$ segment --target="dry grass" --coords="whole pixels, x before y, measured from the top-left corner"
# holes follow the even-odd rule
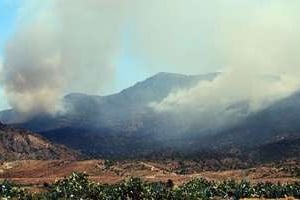
[[[272,167],[263,167],[241,170],[213,171],[205,171],[184,175],[180,175],[173,172],[172,171],[170,163],[163,165],[163,163],[130,161],[126,162],[118,162],[108,168],[104,164],[103,160],[70,161],[64,160],[42,161],[32,160],[28,160],[24,161],[5,162],[0,165],[0,179],[8,179],[20,184],[31,185],[37,185],[45,183],[52,183],[59,179],[69,175],[72,171],[85,172],[90,175],[90,179],[103,183],[107,183],[110,184],[118,182],[133,176],[135,177],[139,177],[147,181],[155,182],[158,181],[166,181],[171,178],[176,185],[180,185],[196,177],[203,177],[209,180],[227,180],[229,179],[242,180],[246,179],[252,182],[265,182],[267,181],[276,183],[281,181],[282,183],[289,182],[299,181],[298,178],[293,177],[289,174]]]

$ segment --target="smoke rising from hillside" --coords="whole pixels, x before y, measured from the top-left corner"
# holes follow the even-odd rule
[[[252,111],[256,111],[273,101],[288,95],[298,88],[299,64],[298,48],[300,31],[298,9],[300,5],[299,1],[287,1],[283,0],[263,1],[217,0],[213,1],[191,0],[85,0],[48,0],[42,1],[33,0],[26,1],[20,12],[19,26],[16,33],[7,44],[4,61],[2,82],[11,106],[23,113],[55,112],[59,107],[60,98],[66,93],[73,92],[99,93],[113,84],[117,60],[121,57],[120,52],[125,49],[130,58],[142,61],[142,68],[151,72],[166,71],[184,73],[201,73],[223,71],[223,74],[212,82],[203,82],[191,89],[170,94],[163,102],[155,102],[151,105],[158,111],[186,111],[195,108],[203,113],[220,113],[230,105],[242,101],[248,101]],[[270,75],[279,77],[276,82],[264,77]]]
[[[242,113],[246,115],[264,108],[272,103],[293,93],[300,87],[300,80],[297,78],[300,74],[300,59],[297,53],[299,51],[296,44],[300,44],[300,27],[297,25],[300,20],[300,16],[295,10],[300,4],[295,2],[291,3],[280,1],[275,1],[271,3],[266,3],[256,8],[250,7],[230,13],[223,13],[223,18],[216,21],[219,26],[219,33],[215,39],[219,50],[216,58],[221,60],[225,67],[222,69],[223,73],[211,82],[201,82],[195,87],[188,90],[178,91],[171,94],[162,101],[150,104],[158,111],[178,112],[187,117],[195,118],[195,113],[197,113],[196,120],[204,126],[212,127],[223,126],[240,118]],[[241,102],[247,105],[247,111],[243,110],[246,106],[242,106],[237,110],[236,105]]]
[[[119,30],[122,19],[122,1],[115,0],[111,1],[81,0],[71,1],[72,0],[61,1],[57,0],[51,1],[26,1],[20,12],[19,26],[15,35],[11,38],[6,47],[2,80],[10,103],[16,110],[22,113],[31,115],[42,112],[51,113],[55,113],[59,109],[59,101],[63,94],[70,92],[76,92],[97,93],[106,86],[107,82],[113,79],[114,73],[113,63],[115,54],[118,50],[116,45],[119,41]]]

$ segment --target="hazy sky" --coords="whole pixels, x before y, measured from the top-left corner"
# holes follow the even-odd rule
[[[130,86],[136,82],[144,79],[156,73],[139,67],[140,64],[138,60],[134,59],[131,55],[127,55],[125,48],[122,53],[122,54],[116,62],[117,66],[116,76],[115,81],[111,82],[112,86],[100,94],[108,94],[119,91]],[[25,3],[32,0],[1,0],[0,3],[0,70],[2,67],[3,59],[3,55],[6,44],[9,39],[13,35],[16,30],[16,26],[20,12]],[[2,110],[10,107],[4,94],[4,91],[0,84],[0,110]]]
[[[6,43],[8,39],[14,31],[16,22],[17,14],[20,5],[20,1],[16,0],[12,0],[12,1],[8,0],[4,0],[0,2],[0,69],[2,68],[3,58],[3,54]],[[4,95],[4,93],[3,89],[0,84],[0,110],[4,109],[8,107],[7,100]]]
[[[99,34],[100,39],[103,30],[108,27],[116,21],[121,24],[122,31],[121,36],[111,37],[106,35],[99,43],[99,47],[104,40],[108,40],[110,44],[116,41],[113,40],[120,40],[116,48],[119,54],[113,58],[114,71],[112,76],[104,87],[100,87],[99,91],[93,89],[81,90],[82,88],[74,88],[74,92],[80,92],[94,93],[103,95],[119,91],[158,72],[165,71],[191,74],[211,72],[216,70],[220,66],[214,66],[206,67],[203,63],[203,67],[187,67],[187,65],[195,65],[200,63],[193,63],[195,58],[195,47],[200,44],[190,44],[189,33],[193,31],[189,29],[196,25],[193,17],[195,10],[192,11],[191,16],[183,16],[188,10],[183,13],[177,10],[179,5],[185,5],[184,1],[179,1],[174,3],[174,9],[168,10],[167,6],[171,1],[162,2],[156,1],[150,4],[146,1],[127,0],[125,1],[114,0],[109,3],[105,0],[71,1],[58,1],[47,0],[43,1],[31,0],[5,0],[0,2],[1,21],[0,26],[0,61],[3,62],[4,58],[4,50],[10,42],[9,40],[14,40],[15,34],[23,34],[26,30],[26,25],[31,25],[40,20],[45,24],[46,29],[56,23],[54,18],[65,13],[72,15],[80,19],[66,19],[69,17],[61,16],[63,23],[67,23],[67,26],[75,21],[77,28],[87,29],[87,31],[94,31]],[[37,31],[29,31],[31,35],[38,34],[35,36],[23,36],[26,37],[33,37],[30,43],[31,47],[27,50],[23,47],[16,47],[16,49],[24,49],[24,54],[11,58],[13,60],[26,54],[34,47],[35,40],[39,40],[39,35],[45,34]],[[187,22],[186,26],[187,30],[182,31],[182,38],[177,31],[172,16],[179,19],[183,19],[182,23]],[[86,21],[92,19],[88,16],[81,16],[82,12],[103,13],[95,16],[95,21],[100,28],[96,28],[97,24],[88,25]],[[1,96],[0,109],[8,108],[7,98],[4,94],[2,87],[0,85],[0,94]],[[165,29],[168,24],[172,25],[172,33],[175,37],[171,39],[169,33],[164,33],[161,29]],[[120,9],[127,9],[128,13],[134,11],[133,17],[127,14],[122,16],[118,13]],[[150,11],[146,16],[144,20],[139,20],[137,16],[148,10]],[[57,2],[61,8],[51,10],[51,3]],[[87,85],[86,80],[90,80],[95,81],[95,77],[87,77],[93,75],[87,74],[83,85]],[[205,42],[205,38],[192,41],[196,43]],[[124,6],[119,9],[117,4],[129,4]],[[183,41],[174,43],[178,36]],[[160,43],[158,48],[152,46],[154,43]],[[135,27],[131,27],[130,20],[134,21]],[[190,9],[192,5],[188,3],[185,9]],[[153,60],[160,60],[152,63],[152,56],[157,57]],[[103,47],[97,49],[101,55]],[[189,63],[187,63],[186,57],[191,58]],[[126,15],[126,22],[121,18]],[[111,29],[107,33],[108,34],[114,33]],[[74,80],[78,75],[71,75]],[[41,40],[46,40],[50,38],[43,38],[41,36]],[[180,55],[184,50],[186,55]],[[83,37],[87,34],[83,31]],[[86,53],[78,51],[82,55]],[[171,54],[167,51],[175,51]],[[30,41],[30,38],[23,39]],[[204,63],[208,60],[205,57]],[[73,92],[71,89],[66,92]],[[99,61],[99,65],[104,64]],[[95,58],[86,58],[91,60]],[[175,62],[177,66],[173,67]],[[16,71],[10,73],[16,74]],[[79,39],[74,36],[75,40]],[[170,60],[175,61],[169,63]],[[44,45],[46,49],[47,44]]]
[[[161,71],[190,74],[196,74],[220,71],[227,72],[214,82],[174,94],[157,104],[161,110],[170,105],[194,105],[201,101],[204,106],[217,99],[216,104],[219,104],[219,99],[223,97],[224,102],[230,102],[233,97],[237,100],[251,99],[255,108],[263,100],[285,96],[298,88],[300,71],[298,51],[300,40],[300,16],[299,11],[300,1],[293,0],[153,0],[1,0],[0,4],[0,56],[2,68],[0,92],[1,98],[0,109],[7,108],[7,100],[11,106],[24,112],[54,111],[60,97],[69,92],[79,92],[103,95],[118,91]],[[281,83],[258,82],[257,78],[265,74],[278,76]],[[204,89],[208,90],[204,93],[200,93]]]

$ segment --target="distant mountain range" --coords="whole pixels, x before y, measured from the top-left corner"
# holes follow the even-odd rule
[[[211,81],[218,76],[218,73],[194,76],[166,73],[159,73],[119,93],[107,96],[100,96],[80,94],[68,94],[64,99],[65,111],[54,116],[46,115],[41,115],[20,123],[20,117],[12,110],[0,112],[0,120],[7,123],[36,132],[52,141],[83,152],[87,154],[102,157],[129,157],[144,156],[169,151],[189,153],[194,154],[203,151],[226,151],[231,152],[236,149],[250,157],[263,160],[264,156],[270,155],[275,147],[280,147],[283,151],[287,150],[291,153],[281,154],[285,157],[300,157],[289,150],[300,147],[300,93],[296,93],[289,97],[273,104],[262,111],[248,115],[239,123],[211,133],[204,133],[196,122],[189,123],[189,119],[177,120],[180,116],[175,116],[169,113],[158,113],[148,106],[152,102],[158,102],[162,100],[174,91],[191,88],[201,81]],[[245,102],[230,106],[243,109],[247,107]],[[264,153],[263,148],[269,151]]]

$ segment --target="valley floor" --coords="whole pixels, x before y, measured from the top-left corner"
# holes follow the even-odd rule
[[[191,180],[192,178],[202,177],[208,180],[213,180],[218,181],[231,179],[238,180],[247,180],[251,182],[271,182],[275,183],[279,182],[284,183],[298,181],[300,181],[299,173],[295,171],[296,163],[291,162],[279,165],[274,164],[259,166],[255,168],[246,169],[224,170],[220,171],[204,170],[197,167],[196,163],[190,162],[185,163],[174,161],[162,161],[158,162],[146,161],[124,161],[120,162],[100,160],[71,161],[65,160],[53,160],[49,161],[29,160],[5,162],[0,164],[0,180],[7,179],[18,184],[27,185],[42,185],[46,183],[52,183],[59,179],[69,175],[73,172],[85,172],[89,175],[90,179],[102,183],[113,184],[132,177],[139,177],[146,181],[153,182],[161,181],[165,182],[170,178],[176,185],[180,185]]]

